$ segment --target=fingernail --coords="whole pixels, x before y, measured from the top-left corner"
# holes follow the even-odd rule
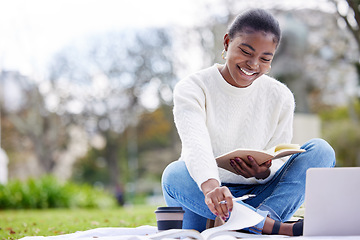
[[[233,209],[231,208],[230,207],[229,212],[232,212]]]
[[[219,215],[216,211],[215,214],[217,217]]]
[[[222,220],[225,221],[226,221],[226,217],[222,217]]]

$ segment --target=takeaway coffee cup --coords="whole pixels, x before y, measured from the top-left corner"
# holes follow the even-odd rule
[[[160,231],[172,229],[181,229],[182,227],[184,211],[181,207],[157,207],[159,208],[155,211],[157,222],[158,230]]]

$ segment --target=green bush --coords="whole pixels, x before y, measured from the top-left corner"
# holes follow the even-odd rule
[[[339,107],[327,110],[320,113],[320,116],[322,120],[322,129],[323,137],[331,144],[335,151],[337,160],[337,166],[346,167],[351,167],[360,166],[360,126],[358,122],[360,118],[360,101],[355,101],[350,109],[348,106]]]
[[[46,176],[39,179],[29,179],[24,182],[17,180],[9,181],[9,183],[5,185],[0,185],[0,209],[34,209],[57,208],[101,208],[112,207],[116,205],[116,201],[114,197],[104,191],[92,187],[88,185],[80,185],[70,182],[60,182],[54,177],[50,176]]]
[[[359,148],[360,144],[360,126],[354,123],[349,120],[339,120],[339,121],[328,123],[326,125],[326,130],[324,133],[324,137],[333,147],[336,153],[337,162],[337,166],[346,167],[353,167],[360,166],[360,152]]]

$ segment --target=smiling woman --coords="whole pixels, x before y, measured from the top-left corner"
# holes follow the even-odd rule
[[[264,217],[261,222],[244,230],[258,234],[302,235],[302,223],[285,223],[302,204],[305,192],[305,176],[307,168],[316,167],[333,167],[335,160],[334,151],[324,140],[312,139],[301,147],[307,151],[294,155],[287,159],[268,161],[258,165],[254,156],[234,157],[230,162],[233,172],[218,168],[215,158],[236,148],[246,148],[262,150],[269,149],[279,144],[291,142],[295,103],[293,93],[283,84],[265,74],[269,71],[279,42],[281,33],[278,23],[269,12],[261,9],[252,9],[239,15],[223,38],[225,64],[218,64],[191,75],[177,83],[174,90],[174,118],[182,144],[181,160],[171,163],[164,171],[162,181],[164,196],[168,206],[185,208],[183,227],[200,231],[204,230],[208,219],[219,217],[226,221],[233,208],[233,197],[239,197],[246,194],[253,194],[257,196],[243,201],[241,203]],[[224,200],[227,204],[218,204]]]

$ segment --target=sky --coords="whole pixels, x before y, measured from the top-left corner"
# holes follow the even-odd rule
[[[194,26],[203,20],[200,15],[202,5],[205,1],[210,4],[218,0],[182,0],[178,1],[166,0],[41,0],[0,0],[0,70],[13,71],[18,71],[22,74],[38,81],[46,78],[46,69],[54,54],[70,43],[89,35],[123,29],[170,26]],[[7,81],[1,88],[9,109],[17,109],[21,102],[21,91],[16,83]],[[145,99],[155,99],[152,93],[144,94]],[[157,101],[145,101],[156,107]]]
[[[155,26],[161,26],[174,24],[179,25],[193,25],[201,18],[195,17],[200,7],[196,7],[203,1],[184,0],[178,1],[156,0],[39,0],[14,0],[8,1],[4,0],[0,0],[0,34],[1,38],[0,51],[0,68],[13,70],[20,68],[21,72],[32,73],[34,66],[42,66],[52,54],[73,39],[88,34],[124,28]]]

